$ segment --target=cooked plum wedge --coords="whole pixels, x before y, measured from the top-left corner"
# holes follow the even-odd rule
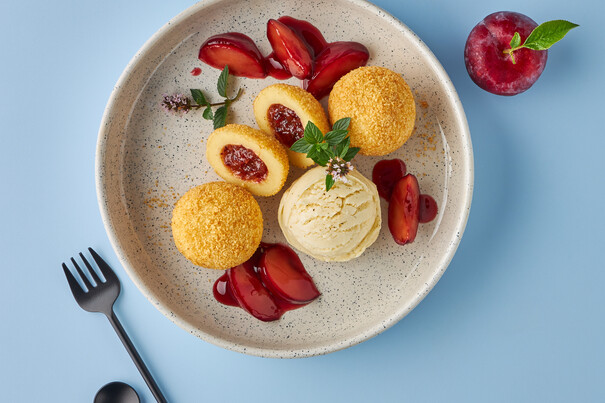
[[[433,220],[437,216],[438,210],[438,206],[436,202],[432,196],[425,194],[421,194],[419,200],[420,207],[419,210],[419,223],[427,223]]]
[[[261,242],[260,246],[249,260],[237,266],[230,268],[214,282],[213,295],[218,302],[225,305],[240,307],[258,319],[264,321],[271,321],[278,320],[286,312],[304,307],[321,295],[295,252],[285,244],[274,244]]]
[[[388,221],[389,229],[396,243],[403,245],[414,241],[416,236],[419,224],[432,222],[438,214],[438,205],[434,198],[427,194],[421,194],[418,182],[415,176],[411,174],[406,175],[406,164],[400,159],[384,159],[375,164],[371,178],[376,185],[380,197],[389,202],[388,213]]]
[[[267,24],[267,37],[274,52],[275,57],[295,78],[304,79],[310,77],[312,73],[313,63],[313,59],[305,42],[296,33],[296,32],[283,23],[277,20],[270,19]]]
[[[343,76],[352,70],[366,65],[369,58],[369,50],[361,43],[344,41],[328,43],[320,31],[313,25],[307,21],[288,16],[283,16],[276,19],[268,19],[266,33],[273,52],[263,57],[253,40],[244,34],[233,32],[212,36],[200,47],[199,59],[213,67],[221,69],[228,64],[231,74],[251,78],[264,78],[269,76],[279,80],[284,80],[293,76],[303,81],[302,86],[318,100],[329,94],[334,84]]]
[[[314,64],[314,73],[310,80],[304,82],[304,88],[312,94],[316,99],[320,99],[329,94],[336,82],[343,76],[349,72],[361,66],[365,66],[369,58],[369,51],[365,46],[357,42],[334,42],[327,45],[321,53],[317,57]]]
[[[279,319],[284,312],[279,308],[271,295],[256,275],[252,265],[247,262],[232,268],[228,270],[228,277],[232,293],[241,307],[256,318],[263,321],[271,321]]]
[[[420,203],[419,204],[420,192],[418,182],[415,176],[411,174],[407,174],[397,182],[390,199],[388,210],[388,223],[389,229],[396,243],[403,245],[410,243],[414,241],[418,230]]]
[[[389,160],[382,160],[375,164],[372,174],[372,181],[376,184],[379,195],[387,201],[389,201],[396,183],[406,174],[406,164],[400,159],[391,159]]]
[[[308,46],[312,53],[313,58],[320,53],[328,44],[320,31],[313,25],[307,21],[298,19],[288,16],[283,16],[277,19],[278,21],[284,24],[293,30]]]
[[[268,75],[278,80],[285,80],[292,77],[292,74],[285,68],[282,65],[276,58],[274,52],[270,53],[265,59],[265,64]]]
[[[261,278],[266,287],[274,294],[289,302],[297,304],[302,304],[310,302],[320,295],[310,275],[306,272],[302,263],[299,258],[291,249],[279,244],[276,244],[266,250],[260,259],[259,265]]]
[[[203,62],[211,66],[219,69],[223,69],[225,65],[229,65],[229,73],[236,76],[252,78],[265,78],[267,75],[264,58],[252,39],[242,33],[232,32],[216,35],[207,39],[201,47],[199,53],[198,58]]]

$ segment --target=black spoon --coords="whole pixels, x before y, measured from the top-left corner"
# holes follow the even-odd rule
[[[115,381],[117,382],[112,382],[105,385],[97,392],[94,399],[94,403],[140,403],[139,397],[136,391],[129,385],[125,383]]]

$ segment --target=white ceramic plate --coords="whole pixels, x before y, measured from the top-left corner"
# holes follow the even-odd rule
[[[210,0],[193,6],[174,18],[148,41],[125,69],[109,100],[100,129],[96,160],[97,191],[102,216],[111,242],[132,280],[158,309],[181,327],[207,341],[232,350],[260,356],[289,358],[324,354],[356,344],[378,334],[400,320],[417,305],[441,277],[459,244],[469,212],[473,181],[472,147],[464,112],[452,83],[433,54],[409,28],[372,4],[359,0],[337,0],[324,3],[290,0],[269,3],[265,0]],[[180,117],[167,114],[158,107],[163,93],[187,92],[191,88],[200,88],[215,101],[219,71],[203,64],[197,58],[199,47],[208,36],[231,31],[243,32],[254,40],[265,55],[271,52],[265,34],[267,20],[284,15],[305,19],[319,28],[328,41],[358,41],[368,48],[371,56],[368,64],[384,66],[402,74],[415,93],[418,115],[415,134],[403,147],[385,158],[403,158],[410,172],[418,177],[422,192],[432,195],[439,203],[439,214],[433,222],[421,225],[415,243],[403,247],[395,244],[386,225],[386,203],[382,201],[383,227],[378,239],[361,257],[346,263],[323,263],[300,253],[301,259],[322,293],[321,297],[308,306],[285,314],[279,321],[264,324],[238,308],[220,305],[212,296],[212,285],[221,272],[194,266],[179,253],[173,243],[170,226],[172,208],[178,197],[194,186],[219,179],[205,160],[205,140],[212,130],[211,122],[202,119],[200,111]],[[251,103],[259,90],[275,82],[272,78],[261,80],[237,78],[231,81],[232,91],[242,86],[246,92],[231,108],[230,121],[255,126]],[[285,242],[275,217],[281,193],[271,198],[258,198],[265,221],[264,242]],[[356,168],[369,178],[378,158],[360,156],[355,159]],[[292,169],[286,187],[302,174],[302,170]],[[196,77],[189,74],[193,67],[202,67],[202,74]]]

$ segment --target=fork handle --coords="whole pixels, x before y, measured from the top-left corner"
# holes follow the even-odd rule
[[[119,337],[135,364],[151,391],[157,402],[162,403],[167,403],[165,398],[142,359],[138,353],[114,312],[113,309],[110,315],[106,315],[109,321],[115,330]]]

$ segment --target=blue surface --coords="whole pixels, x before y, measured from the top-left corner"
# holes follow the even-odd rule
[[[94,157],[97,131],[108,96],[127,62],[153,33],[192,1],[136,1],[129,2],[39,1],[4,1],[0,2],[1,90],[0,196],[2,273],[0,279],[0,386],[2,402],[90,402],[99,386],[116,379],[131,383],[148,403],[153,398],[105,318],[80,310],[69,293],[59,263],[90,245],[104,255],[123,281],[123,292],[116,306],[118,315],[171,402],[177,402],[440,401],[482,402],[539,401],[605,401],[605,267],[603,256],[605,213],[605,137],[602,123],[605,92],[603,22],[605,3],[597,1],[482,1],[413,1],[377,0],[377,4],[405,23],[429,45],[452,79],[466,110],[473,140],[475,161],[475,193],[467,229],[459,249],[445,275],[430,294],[409,316],[381,335],[362,344],[327,356],[295,360],[264,359],[227,351],[197,339],[173,324],[150,304],[127,277],[110,246],[98,211],[94,183]],[[528,92],[511,98],[494,96],[476,87],[466,74],[462,54],[467,34],[485,15],[504,8],[525,13],[539,22],[562,17],[582,25],[551,49],[545,73]]]

